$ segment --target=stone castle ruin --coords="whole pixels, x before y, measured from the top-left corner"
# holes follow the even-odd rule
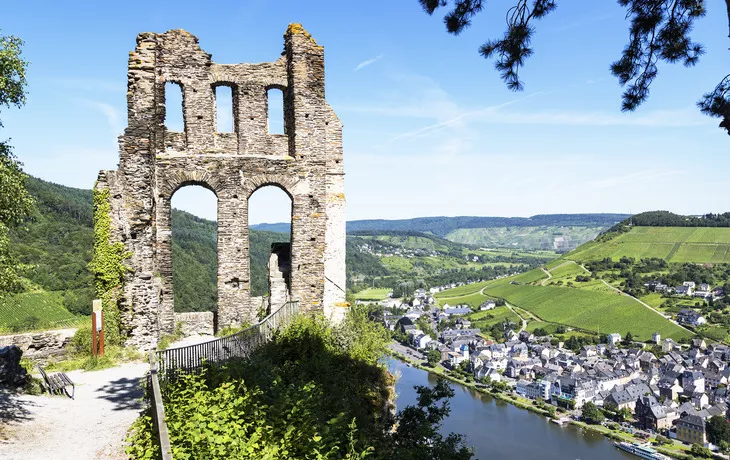
[[[128,126],[120,138],[120,159],[117,171],[101,171],[95,189],[109,191],[111,211],[111,241],[121,241],[131,256],[125,261],[129,268],[120,296],[121,323],[128,334],[128,344],[147,349],[155,346],[160,335],[174,333],[175,317],[173,305],[171,199],[176,190],[187,185],[201,185],[217,196],[218,252],[218,328],[254,321],[261,302],[250,297],[248,199],[257,189],[271,184],[280,188],[292,199],[291,244],[274,244],[269,267],[272,309],[287,299],[298,300],[302,311],[323,311],[331,320],[341,318],[345,296],[345,204],[341,122],[325,99],[324,49],[299,25],[293,24],[286,30],[284,51],[277,61],[254,64],[217,64],[199,46],[197,37],[183,30],[138,34],[136,49],[129,54],[128,81]],[[182,89],[184,132],[172,132],[165,127],[165,83],[175,83]],[[215,87],[230,86],[232,96],[234,133],[216,133]],[[284,99],[284,134],[269,134],[267,90],[281,89]]]

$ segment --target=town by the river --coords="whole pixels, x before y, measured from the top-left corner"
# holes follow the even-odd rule
[[[524,459],[539,458],[543,460],[596,460],[637,458],[616,448],[611,440],[599,434],[586,431],[571,425],[561,426],[550,422],[548,418],[516,407],[510,404],[452,382],[456,394],[450,401],[451,413],[441,426],[444,433],[454,432],[465,436],[467,444],[475,449],[475,459]],[[391,372],[397,375],[396,391],[397,395],[396,404],[398,409],[417,403],[414,385],[433,385],[438,377],[391,358],[388,362]]]

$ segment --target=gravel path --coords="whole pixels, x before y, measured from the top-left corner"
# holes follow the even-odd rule
[[[126,433],[143,408],[141,381],[149,367],[145,362],[123,364],[114,368],[93,372],[74,371],[66,373],[76,385],[75,400],[62,396],[40,396],[16,395],[0,389],[0,460],[28,460],[43,459],[66,460],[105,459],[126,459],[123,445]]]

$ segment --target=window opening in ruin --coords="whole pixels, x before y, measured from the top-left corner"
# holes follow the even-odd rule
[[[282,89],[276,88],[271,88],[267,90],[268,118],[268,130],[269,134],[285,134],[284,123],[284,113],[283,104],[284,98]]]
[[[183,98],[182,87],[180,84],[173,82],[166,82],[164,87],[165,113],[164,125],[169,131],[178,132],[184,132],[185,128],[183,112]]]
[[[221,86],[215,86],[216,116],[216,131],[220,133],[229,133],[234,132],[233,119],[233,95],[231,86],[219,85]]]
[[[174,311],[179,312],[202,311],[216,311],[218,295],[217,281],[218,277],[217,226],[217,198],[213,192],[201,186],[190,185],[179,189],[172,197],[171,207],[173,288],[174,302]]]
[[[291,263],[291,229],[292,201],[288,194],[276,186],[266,186],[259,189],[249,198],[248,209],[251,290],[252,302],[256,302],[255,296],[270,296],[271,309],[277,308],[289,299]],[[270,259],[274,265],[271,271],[271,287],[269,283],[269,263]]]

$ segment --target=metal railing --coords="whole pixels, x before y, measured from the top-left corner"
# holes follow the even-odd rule
[[[247,357],[254,350],[271,339],[275,331],[281,326],[287,325],[299,311],[298,301],[289,301],[259,322],[235,334],[199,344],[159,351],[155,352],[155,358],[159,371],[159,378],[164,381],[177,374],[195,372],[201,369],[204,365],[217,366],[234,357]]]
[[[148,387],[149,395],[152,411],[152,417],[155,428],[157,430],[162,460],[172,460],[172,455],[170,439],[165,417],[165,413],[162,398],[160,384],[158,376],[158,367],[154,353],[150,353],[150,370],[148,382]]]
[[[186,373],[195,372],[202,369],[204,365],[209,366],[219,366],[229,359],[235,357],[246,357],[257,348],[271,339],[274,333],[279,327],[286,326],[299,312],[299,301],[290,301],[256,324],[237,333],[204,343],[150,353],[150,371],[148,379],[148,396],[151,402],[153,418],[159,440],[162,460],[172,460],[172,453],[162,397],[162,392],[164,388],[160,383],[168,380],[179,373]]]

